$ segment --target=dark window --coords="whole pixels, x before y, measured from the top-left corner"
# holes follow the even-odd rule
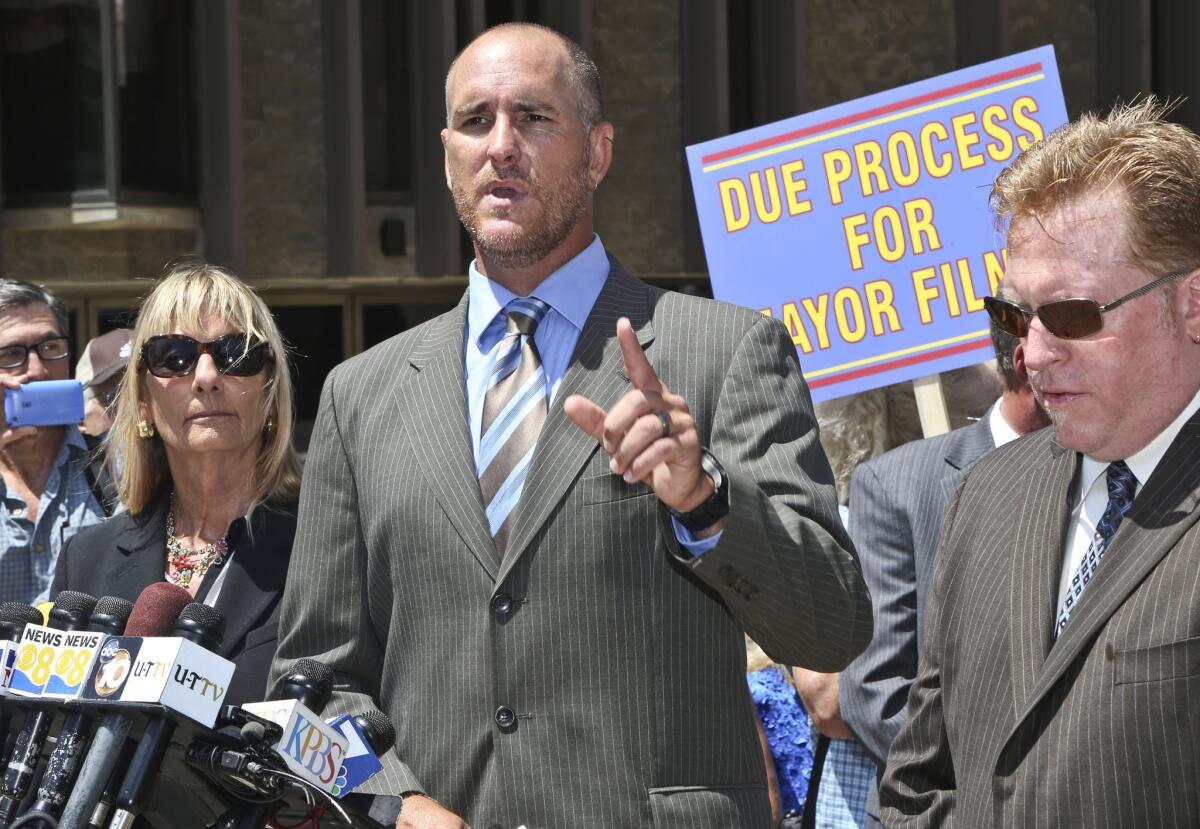
[[[271,308],[285,341],[289,346],[293,369],[294,396],[297,419],[296,443],[299,448],[307,447],[308,436],[319,406],[320,394],[326,375],[347,356],[343,352],[342,306],[338,305],[306,306],[281,306]]]
[[[3,184],[7,203],[21,203],[51,192],[63,196],[75,191],[104,187],[104,141],[100,17],[97,5],[62,2],[0,5],[0,34],[3,51],[0,61],[0,145],[3,151]]]
[[[451,309],[457,304],[457,299],[443,303],[401,304],[391,303],[367,304],[363,306],[363,348],[370,348],[394,335],[435,317]]]
[[[362,0],[361,14],[362,48],[363,124],[366,189],[369,202],[408,202],[412,188],[412,105],[411,101],[408,38],[411,3],[406,0]]]
[[[192,3],[184,0],[11,0],[0,5],[0,148],[2,158],[4,200],[7,205],[49,205],[99,201],[190,202],[196,191],[196,122],[192,41]]]
[[[118,18],[118,43],[124,44],[117,54],[117,69],[120,92],[120,133],[122,184],[129,197],[138,191],[182,197],[196,193],[196,111],[192,21],[192,3],[178,0],[123,0],[123,18]]]

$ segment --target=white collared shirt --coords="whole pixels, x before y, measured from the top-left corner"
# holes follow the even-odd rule
[[[993,405],[986,415],[994,446],[998,448],[1016,439],[1020,436],[1005,419],[1002,414],[1003,398],[999,398]]]
[[[1074,498],[1073,529],[1069,534],[1064,553],[1055,612],[1062,607],[1073,577],[1091,544],[1096,532],[1096,528],[1107,506],[1108,498],[1106,475],[1109,462],[1097,460],[1084,455],[1078,485]],[[1146,446],[1126,459],[1126,463],[1137,479],[1135,498],[1149,478],[1184,425],[1200,407],[1200,393],[1197,394],[1177,418]]]

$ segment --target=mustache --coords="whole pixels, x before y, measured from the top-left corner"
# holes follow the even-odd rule
[[[532,184],[532,178],[529,174],[517,167],[510,166],[506,167],[494,167],[480,175],[478,185],[478,189],[482,191],[494,182],[505,181],[520,181],[527,184]]]

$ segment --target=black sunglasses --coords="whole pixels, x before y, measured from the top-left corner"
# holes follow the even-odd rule
[[[187,376],[193,371],[201,355],[206,353],[210,355],[220,373],[233,376],[253,376],[262,371],[267,362],[273,360],[273,354],[269,344],[265,341],[250,345],[246,333],[230,333],[209,342],[203,343],[185,335],[172,334],[149,337],[140,352],[140,363],[155,376],[165,378]]]
[[[1048,332],[1061,339],[1077,339],[1089,336],[1101,330],[1103,323],[1103,314],[1132,299],[1141,296],[1162,285],[1191,273],[1195,267],[1166,274],[1119,298],[1103,305],[1090,298],[1068,298],[1044,303],[1034,311],[1029,311],[1010,301],[991,296],[984,297],[983,301],[990,318],[1000,330],[1019,338],[1026,338],[1032,318],[1036,315]]]

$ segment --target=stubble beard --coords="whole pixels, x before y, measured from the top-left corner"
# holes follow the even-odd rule
[[[590,163],[586,153],[579,166],[556,188],[551,189],[524,172],[511,168],[489,168],[473,181],[467,182],[457,179],[453,181],[452,195],[459,218],[478,251],[487,259],[504,268],[525,268],[542,261],[564,242],[584,213],[591,190],[588,179]],[[478,214],[479,193],[488,182],[501,179],[523,181],[529,188],[528,197],[536,198],[542,209],[529,226],[508,232],[487,232]],[[494,214],[503,218],[504,212]]]

